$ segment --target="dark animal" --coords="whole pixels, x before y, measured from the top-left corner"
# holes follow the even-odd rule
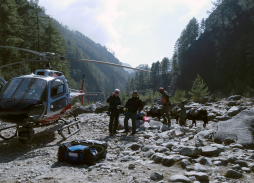
[[[196,120],[200,120],[204,121],[203,127],[205,128],[208,123],[207,111],[204,109],[198,110],[193,116],[193,111],[191,111],[195,109],[191,109],[187,114],[187,118],[188,120],[192,120],[192,126],[195,122],[195,127],[196,125]]]
[[[157,117],[159,121],[161,118],[161,109],[159,109],[159,106],[153,105],[150,110],[150,111],[147,112],[147,116],[153,117],[151,118]]]
[[[150,111],[147,112],[147,116],[154,117],[152,118],[157,117],[159,121],[161,118],[161,109],[156,108],[158,107],[153,107],[153,105],[150,110]],[[173,108],[171,111],[170,109],[170,115],[171,119],[176,119],[177,123],[178,123],[179,118],[180,114],[180,110],[175,111]],[[178,109],[180,109],[179,107]]]
[[[170,115],[171,119],[176,119],[176,122],[177,124],[180,118],[180,108],[177,109],[179,110],[174,110],[174,107],[171,111],[170,109]]]

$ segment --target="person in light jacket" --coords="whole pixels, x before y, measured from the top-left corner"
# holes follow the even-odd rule
[[[109,133],[111,137],[112,135],[117,133],[116,130],[118,126],[119,122],[119,110],[121,106],[121,101],[119,95],[120,91],[121,90],[117,89],[116,88],[114,93],[112,92],[110,97],[107,99],[107,103],[111,104],[110,105],[109,108],[110,112],[110,116],[109,129]],[[113,123],[114,120],[114,125]]]

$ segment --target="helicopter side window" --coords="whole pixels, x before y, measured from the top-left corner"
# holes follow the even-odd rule
[[[65,90],[65,88],[64,81],[60,79],[57,79],[53,81],[51,85],[51,98],[57,98],[59,95],[64,94]]]

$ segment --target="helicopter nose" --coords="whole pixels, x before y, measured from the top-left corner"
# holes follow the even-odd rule
[[[38,101],[32,100],[13,99],[2,99],[0,102],[0,106],[1,108],[0,113],[6,113],[6,112],[15,114],[16,113],[21,113],[28,112],[31,107],[38,103]]]

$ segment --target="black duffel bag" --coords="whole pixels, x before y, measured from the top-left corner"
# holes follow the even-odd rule
[[[92,146],[97,150],[99,159],[101,159],[106,158],[107,150],[107,142],[103,141],[93,140],[75,140],[71,142],[71,145],[79,145]]]
[[[98,153],[96,149],[92,146],[78,145],[73,145],[70,143],[64,143],[59,146],[58,155],[58,161],[62,162],[63,161],[69,162],[72,163],[79,163],[83,164],[92,165],[97,161],[98,157]]]

